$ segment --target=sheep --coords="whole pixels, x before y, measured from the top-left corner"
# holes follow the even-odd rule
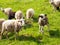
[[[50,2],[53,6],[55,10],[56,9],[59,10],[60,4],[60,0],[50,0]]]
[[[17,20],[7,20],[2,23],[2,26],[1,37],[0,37],[1,39],[3,34],[6,30],[6,37],[8,38],[7,34],[9,33],[7,32],[14,32],[15,34],[15,41],[17,36],[17,31],[18,33],[20,29],[21,31],[22,26],[24,26],[25,22],[24,24],[24,19],[21,19]]]
[[[34,13],[34,9],[31,8],[27,10],[26,13],[26,19],[28,19],[32,18],[33,20]]]
[[[5,9],[1,8],[0,9],[1,11],[5,13],[8,17],[8,19],[12,19],[15,18],[15,12],[12,11],[12,8],[3,8]]]
[[[16,21],[18,19],[22,19],[23,18],[23,14],[22,11],[18,10],[15,14]]]
[[[49,24],[47,14],[40,14],[39,17],[38,21],[39,27],[39,33],[41,30],[41,33],[44,33],[43,28],[46,24],[48,27],[48,32],[50,29],[49,28]]]

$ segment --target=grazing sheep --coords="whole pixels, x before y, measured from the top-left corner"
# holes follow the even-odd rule
[[[0,8],[1,11],[5,13],[8,17],[8,19],[11,19],[15,18],[15,12],[12,11],[12,8],[4,8],[6,9]]]
[[[43,28],[46,24],[48,27],[48,31],[49,29],[49,27],[48,18],[46,14],[40,14],[39,17],[38,21],[39,25],[39,32],[40,30],[42,34],[44,31],[43,32]]]
[[[20,10],[15,13],[15,18],[18,19],[22,19],[23,17],[23,15],[22,10],[21,12]]]
[[[33,18],[34,14],[34,10],[31,8],[27,10],[26,15],[26,19],[28,19]]]
[[[60,0],[50,0],[50,2],[53,6],[55,9],[59,10],[60,4]]]
[[[2,25],[1,37],[1,39],[3,34],[6,30],[6,37],[8,38],[7,34],[9,33],[7,32],[14,32],[15,34],[15,36],[17,36],[17,31],[18,33],[20,29],[21,31],[22,26],[24,26],[25,22],[24,24],[24,19],[20,19],[22,20],[10,20],[4,21]],[[16,39],[16,37],[14,38]]]

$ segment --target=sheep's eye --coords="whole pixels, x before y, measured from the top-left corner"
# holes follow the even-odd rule
[[[4,12],[4,10],[1,11]]]
[[[20,22],[22,21],[17,21]]]
[[[42,16],[38,16],[42,18],[44,17]]]
[[[20,22],[22,23],[22,21],[17,21]]]
[[[47,14],[44,15],[47,16]]]
[[[43,16],[40,17],[43,18]]]
[[[39,16],[42,18],[43,18],[43,16]]]

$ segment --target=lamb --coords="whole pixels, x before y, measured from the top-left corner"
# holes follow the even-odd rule
[[[39,27],[39,33],[41,30],[41,33],[44,33],[43,28],[46,24],[48,27],[48,32],[50,29],[49,28],[49,24],[47,14],[40,14],[39,17],[38,21]]]
[[[50,0],[50,2],[53,6],[55,9],[59,10],[60,4],[60,0]]]
[[[23,18],[23,14],[22,11],[18,10],[15,14],[16,21],[18,19],[22,19]]]
[[[28,19],[32,18],[33,20],[34,13],[34,9],[31,8],[27,10],[26,13],[26,19]]]
[[[0,9],[1,11],[5,13],[8,17],[8,19],[12,19],[15,18],[15,12],[12,11],[12,8],[3,8],[5,9],[1,8]]]
[[[17,36],[17,34],[19,31],[19,29],[20,31],[23,25],[24,27],[25,22],[24,24],[24,19],[19,19],[21,20],[7,20],[2,23],[2,27],[1,36],[0,38],[2,38],[3,33],[6,31],[6,37],[8,38],[7,34],[9,33],[7,32],[14,32],[15,34],[15,40]]]

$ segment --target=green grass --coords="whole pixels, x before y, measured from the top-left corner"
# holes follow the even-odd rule
[[[52,6],[51,5],[50,3],[49,5],[49,0],[0,0],[0,7],[6,8],[9,7],[10,7],[14,10],[12,11],[22,10],[25,16],[26,14],[26,10],[30,8],[33,8],[35,11],[35,16],[34,14],[35,19],[32,26],[25,27],[27,28],[25,29],[21,29],[23,30],[19,32],[19,36],[17,40],[15,42],[14,37],[14,33],[13,36],[10,36],[9,34],[9,38],[10,40],[5,39],[7,38],[0,40],[0,45],[60,45],[60,12],[58,11],[54,11]],[[39,29],[37,19],[38,21],[38,15],[40,14],[43,13],[47,14],[49,20],[50,28],[50,32],[47,32],[47,27],[44,27],[44,34],[43,36],[40,32],[39,34]],[[2,12],[0,10],[0,18],[4,18],[7,19],[7,15],[6,15]],[[40,42],[40,40],[41,40],[41,41]]]

